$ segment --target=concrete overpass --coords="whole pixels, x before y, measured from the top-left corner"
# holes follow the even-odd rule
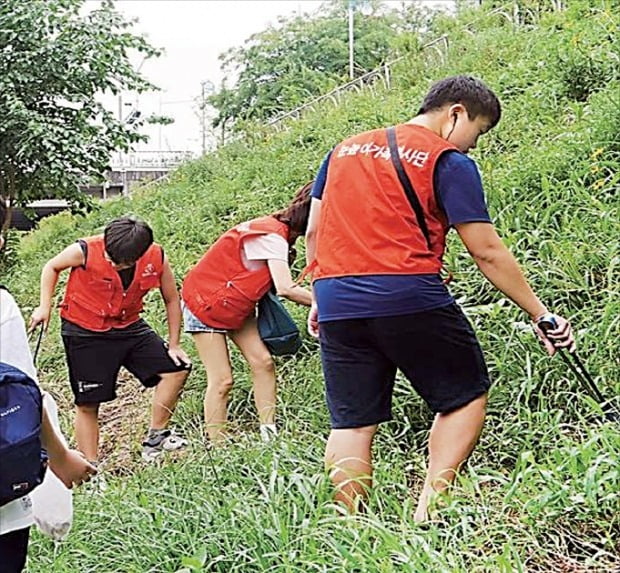
[[[113,157],[110,170],[106,174],[106,182],[113,186],[121,186],[123,195],[129,195],[133,187],[165,177],[171,171],[181,164],[194,158],[194,154],[189,151],[140,151],[127,154],[117,154]]]
[[[110,168],[104,175],[105,181],[101,184],[95,184],[80,186],[81,191],[97,199],[104,200],[122,195],[129,196],[133,189],[147,183],[166,177],[168,173],[184,162],[192,159],[196,156],[190,151],[143,151],[124,154],[117,154],[112,158]],[[31,230],[39,219],[59,212],[68,209],[67,201],[52,199],[31,202],[27,208],[32,211],[27,216],[23,210],[18,208],[13,211],[11,227],[20,230]]]

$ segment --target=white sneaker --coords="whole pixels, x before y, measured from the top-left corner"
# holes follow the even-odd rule
[[[108,485],[103,473],[102,473],[100,468],[98,473],[90,480],[81,487],[85,492],[91,495],[104,495],[108,488]]]
[[[261,440],[266,443],[274,441],[278,437],[278,432],[275,424],[262,424],[259,428]]]

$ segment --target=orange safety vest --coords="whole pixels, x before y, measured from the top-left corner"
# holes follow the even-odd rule
[[[401,161],[421,204],[430,236],[430,250],[390,159],[390,153],[385,129],[374,130],[351,137],[334,148],[329,161],[326,184],[321,204],[313,279],[332,277],[364,275],[438,273],[441,269],[448,225],[444,214],[437,204],[433,183],[433,174],[437,160],[443,152],[457,148],[427,128],[409,124],[396,126],[396,135]]]
[[[163,269],[163,253],[160,245],[152,244],[137,262],[134,278],[128,289],[124,290],[119,274],[105,257],[104,236],[95,236],[85,239],[88,249],[85,267],[76,267],[71,270],[60,312],[62,318],[91,331],[104,332],[114,328],[124,328],[137,321],[143,308],[143,299],[149,290],[160,286]]]
[[[189,272],[184,281],[182,289],[182,299],[190,311],[202,322],[212,327],[230,330],[238,329],[253,312],[257,301],[268,291],[272,284],[272,279],[267,266],[256,270],[247,270],[242,259],[242,243],[246,238],[275,233],[283,237],[288,242],[290,227],[271,216],[267,216],[240,224],[226,232],[211,246],[200,260]]]

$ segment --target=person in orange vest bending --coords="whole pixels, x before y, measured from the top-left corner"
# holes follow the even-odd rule
[[[529,315],[534,322],[553,317],[557,326],[543,340],[551,355],[555,346],[572,348],[574,343],[569,323],[558,315],[551,315],[529,286],[514,258],[501,241],[488,214],[478,169],[467,153],[500,119],[500,103],[491,90],[478,79],[456,75],[433,84],[416,117],[404,124],[355,135],[337,145],[326,158],[316,179],[306,239],[308,264],[314,266],[313,291],[315,300],[308,317],[309,332],[319,338],[332,429],[326,448],[326,462],[336,489],[336,499],[353,511],[365,498],[372,479],[372,443],[379,424],[391,419],[392,390],[398,368],[436,415],[429,437],[429,465],[414,517],[417,522],[427,519],[430,498],[447,488],[472,450],[482,429],[490,381],[485,362],[473,329],[440,278],[447,231],[453,227],[485,277]]]
[[[153,232],[146,223],[133,217],[122,217],[111,222],[105,227],[104,234],[79,240],[48,261],[42,269],[40,303],[29,322],[31,331],[40,323],[46,330],[49,323],[53,296],[59,275],[65,269],[71,269],[60,313],[62,321],[61,332],[67,360],[70,381],[76,404],[75,433],[78,449],[91,461],[97,461],[99,437],[98,413],[100,403],[115,400],[117,376],[121,365],[136,376],[145,387],[155,387],[150,428],[143,443],[142,457],[147,461],[153,460],[163,452],[185,446],[186,442],[167,428],[170,419],[191,367],[190,361],[180,346],[181,309],[179,297],[171,267],[161,246],[153,242]],[[145,295],[154,288],[159,288],[165,304],[169,338],[167,344],[140,316]]]
[[[227,337],[237,346],[250,366],[255,402],[259,417],[261,438],[266,442],[276,434],[275,415],[276,389],[276,377],[273,359],[259,336],[256,317],[256,303],[274,285],[277,294],[302,305],[311,306],[311,293],[293,281],[289,264],[289,251],[299,237],[306,232],[312,183],[299,189],[288,207],[271,215],[244,222],[227,231],[211,246],[185,279],[182,289],[183,311],[185,331],[192,334],[200,357],[206,369],[207,383],[204,405],[206,430],[210,440],[216,443],[225,437],[228,397],[233,384],[233,378],[227,343]]]

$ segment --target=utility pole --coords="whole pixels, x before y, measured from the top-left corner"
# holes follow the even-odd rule
[[[371,3],[367,0],[348,0],[348,34],[349,56],[349,76],[351,81],[355,78],[354,43],[354,14],[357,9],[363,16],[370,16],[373,12],[373,8]]]
[[[348,32],[349,54],[349,74],[350,80],[354,80],[354,12],[355,0],[348,0]]]
[[[207,111],[207,98],[214,90],[214,84],[209,80],[203,80],[201,83],[201,92],[199,104],[199,116],[201,132],[201,151],[203,156],[206,152],[207,134],[207,126],[208,122]]]
[[[206,152],[206,88],[206,81],[201,81],[201,101],[200,105],[201,137],[201,152],[204,156]]]
[[[118,168],[120,172],[121,176],[122,191],[121,192],[123,196],[128,196],[128,187],[127,174],[124,168],[123,163],[123,152],[119,148],[118,155]],[[118,121],[123,124],[123,101],[122,94],[123,93],[119,92],[118,97]]]

